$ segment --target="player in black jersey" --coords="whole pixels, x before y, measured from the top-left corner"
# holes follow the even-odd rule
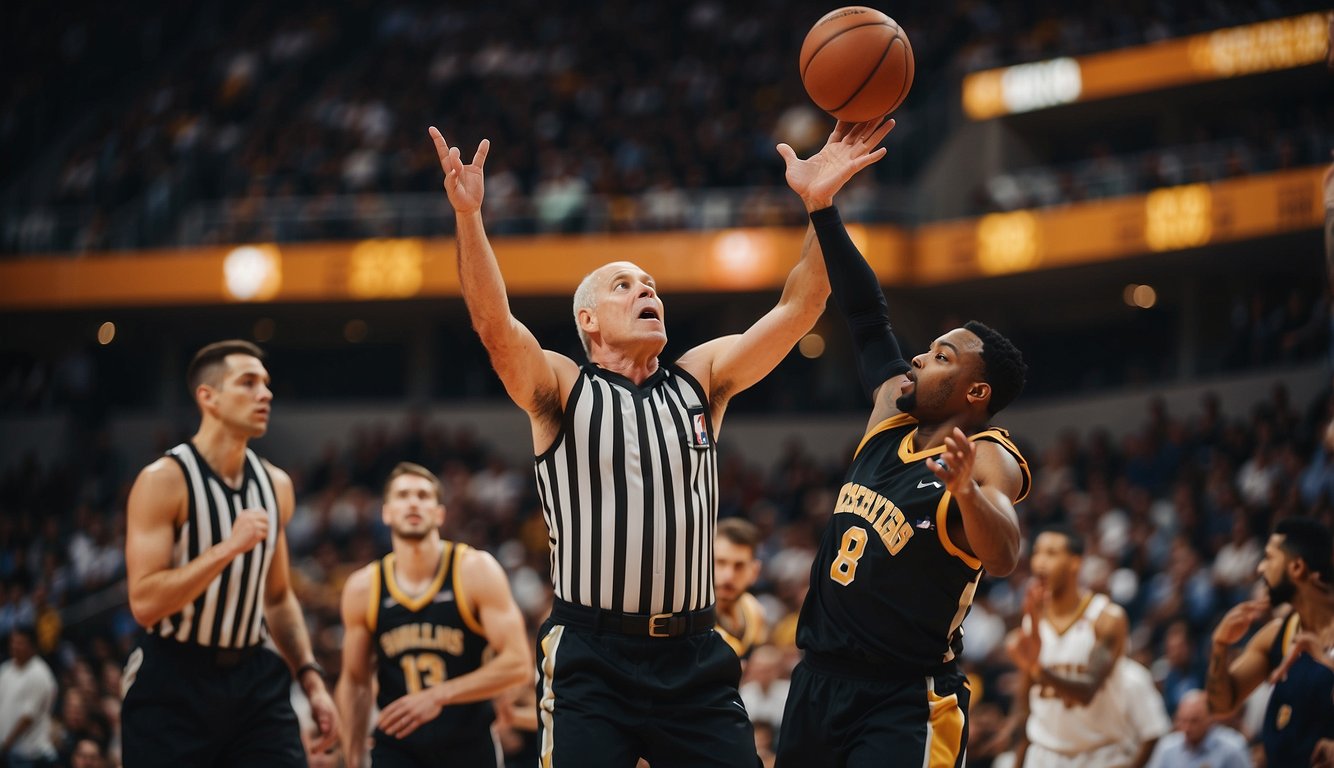
[[[140,472],[127,501],[126,572],[130,607],[137,622],[149,631],[126,663],[121,735],[126,766],[306,766],[297,719],[290,702],[290,682],[295,674],[309,701],[319,731],[310,750],[319,753],[337,744],[338,714],[314,658],[301,610],[290,587],[285,527],[294,509],[294,492],[289,475],[248,450],[247,443],[267,432],[272,396],[261,350],[247,341],[222,341],[201,348],[188,367],[187,382],[202,417],[194,436]],[[283,656],[281,660],[263,647],[266,633]]]
[[[715,539],[714,573],[716,594],[717,620],[716,630],[742,661],[746,661],[754,649],[766,641],[768,628],[763,606],[749,591],[760,575],[761,565],[756,552],[759,542],[759,534],[754,524],[742,518],[730,517],[719,522]]]
[[[1209,707],[1218,716],[1234,711],[1264,679],[1272,674],[1273,688],[1266,709],[1261,733],[1268,766],[1320,766],[1334,768],[1334,671],[1330,665],[1334,655],[1334,559],[1334,538],[1327,526],[1310,518],[1288,518],[1276,524],[1257,569],[1268,589],[1268,597],[1241,603],[1227,612],[1215,630],[1206,683]],[[1268,619],[1233,660],[1229,664],[1230,647],[1241,640],[1255,622]],[[1287,603],[1293,608],[1289,616],[1270,619],[1273,607]]]
[[[613,262],[588,273],[574,294],[574,316],[589,362],[581,366],[568,356],[542,349],[534,335],[510,312],[505,285],[482,223],[483,167],[491,144],[483,139],[469,165],[435,128],[431,129],[456,222],[461,287],[473,325],[510,397],[529,414],[538,484],[552,549],[553,612],[538,635],[539,735],[543,764],[557,768],[630,768],[643,756],[656,768],[754,765],[757,761],[752,727],[737,692],[741,664],[714,629],[713,540],[718,507],[716,442],[729,400],[768,374],[817,321],[828,293],[828,281],[810,235],[775,307],[743,333],[718,337],[686,351],[674,364],[659,360],[667,341],[664,308],[652,276],[630,262]],[[865,166],[884,154],[873,151],[889,128],[840,125],[820,153],[844,155]],[[820,163],[788,157],[789,169]]]
[[[444,764],[475,767],[500,765],[501,753],[492,730],[495,715],[489,699],[531,678],[524,624],[503,569],[490,554],[439,537],[445,514],[439,480],[425,467],[404,461],[395,467],[387,481],[382,516],[392,535],[393,552],[350,575],[342,593],[343,665],[336,692],[344,723],[344,755],[347,768],[360,768],[366,753],[366,735],[369,726],[372,668],[378,685],[377,703],[380,709],[370,761],[375,768],[420,768]]]
[[[1020,536],[1014,504],[1024,497],[1031,482],[1026,462],[1005,431],[989,425],[990,418],[1014,399],[1023,386],[1025,366],[1017,349],[999,333],[975,321],[945,333],[909,363],[903,359],[890,327],[887,305],[875,274],[861,257],[833,208],[833,196],[860,167],[831,156],[828,162],[788,176],[789,185],[803,198],[823,251],[835,302],[851,328],[864,383],[875,399],[868,427],[854,456],[818,550],[796,635],[805,657],[794,673],[778,741],[779,767],[962,765],[967,738],[968,686],[956,660],[962,648],[960,629],[983,571],[1006,576],[1017,564]]]

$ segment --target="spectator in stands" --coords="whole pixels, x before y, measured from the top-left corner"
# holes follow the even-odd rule
[[[70,768],[105,768],[105,758],[102,747],[94,740],[85,738],[78,741],[73,752],[70,757],[69,762]]]
[[[1209,711],[1206,696],[1202,690],[1192,689],[1182,696],[1175,718],[1175,731],[1163,738],[1154,751],[1147,768],[1250,768],[1251,762],[1245,739],[1240,733],[1225,725],[1215,723]]]
[[[0,665],[0,760],[5,760],[10,768],[44,768],[55,765],[57,754],[51,738],[51,713],[57,691],[55,678],[46,662],[36,654],[35,634],[31,627],[21,624],[9,632],[9,651],[11,658]]]

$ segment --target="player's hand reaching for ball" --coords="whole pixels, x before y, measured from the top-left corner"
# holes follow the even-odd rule
[[[489,149],[489,140],[484,139],[480,142],[470,165],[463,164],[459,148],[449,146],[438,129],[432,126],[428,131],[434,143],[444,175],[444,188],[451,204],[457,214],[472,213],[480,210],[484,195],[484,177],[483,168]]]
[[[777,150],[786,163],[786,178],[789,185],[802,199],[808,212],[832,206],[834,196],[857,172],[881,159],[886,153],[886,149],[878,146],[895,125],[894,119],[876,119],[862,123],[839,122],[821,150],[806,160],[799,159],[790,145],[785,143],[777,145]]]

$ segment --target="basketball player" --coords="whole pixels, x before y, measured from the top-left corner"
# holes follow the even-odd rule
[[[1334,670],[1294,647],[1297,636],[1306,630],[1316,637],[1326,637],[1334,618],[1334,565],[1331,561],[1334,544],[1329,528],[1310,518],[1287,518],[1277,524],[1265,547],[1264,556],[1257,569],[1268,589],[1268,598],[1240,603],[1225,614],[1215,631],[1206,682],[1209,707],[1216,716],[1234,711],[1265,678],[1282,667],[1284,674],[1275,676],[1261,731],[1268,766],[1334,766]],[[1271,619],[1249,639],[1241,653],[1231,660],[1231,646],[1240,641],[1254,622],[1271,617],[1272,607],[1288,603],[1293,609],[1288,616]],[[1334,649],[1320,645],[1307,646],[1316,653],[1328,656]],[[1290,652],[1296,654],[1284,664]]]
[[[1007,638],[1007,647],[1022,676],[1021,690],[1027,695],[1017,698],[1021,718],[1026,716],[1026,751],[1022,740],[1015,762],[1028,768],[1123,768],[1148,755],[1122,715],[1122,699],[1111,679],[1122,654],[1129,627],[1125,611],[1106,596],[1079,589],[1078,578],[1084,551],[1083,538],[1068,529],[1055,527],[1038,534],[1031,556],[1032,582],[1026,596],[1023,624]]]
[[[766,641],[767,624],[763,608],[758,599],[748,591],[758,578],[762,566],[756,555],[759,535],[755,526],[745,519],[733,517],[718,522],[714,545],[714,574],[717,620],[715,629],[741,660],[746,660],[755,647]]]
[[[306,759],[288,691],[294,675],[307,697],[320,734],[311,746],[312,753],[324,752],[338,742],[338,717],[319,666],[314,660],[303,616],[289,583],[289,562],[284,530],[295,507],[290,476],[249,450],[248,441],[266,434],[273,399],[261,349],[246,341],[221,341],[200,349],[188,367],[187,383],[202,416],[197,433],[142,470],[130,491],[127,506],[126,564],[129,604],[136,621],[148,631],[129,657],[123,679],[122,734],[124,763],[130,766],[306,766]],[[264,648],[269,636],[282,658]]]
[[[565,355],[542,349],[530,331],[511,314],[502,277],[482,224],[483,168],[490,145],[483,139],[470,165],[431,127],[456,220],[461,288],[473,323],[510,397],[529,414],[538,484],[552,547],[553,611],[538,634],[539,742],[544,766],[590,768],[632,766],[643,756],[656,768],[754,765],[757,759],[751,723],[737,693],[740,661],[714,629],[713,547],[717,505],[717,440],[729,400],[767,375],[812,326],[822,311],[829,286],[810,233],[777,305],[742,334],[719,337],[687,351],[671,364],[660,359],[667,341],[664,306],[652,277],[631,262],[612,262],[585,276],[575,293],[573,315],[589,361],[582,366]],[[835,155],[861,167],[878,160],[885,151],[875,149],[889,128],[866,124],[838,126],[820,153],[805,161],[789,158],[789,174],[822,165]]]
[[[851,329],[863,382],[875,400],[867,430],[849,468],[815,558],[797,632],[797,644],[806,652],[793,677],[779,738],[777,764],[783,768],[886,765],[961,765],[967,740],[968,686],[956,659],[962,648],[960,628],[983,570],[1004,576],[1014,569],[1019,553],[1019,530],[1014,506],[1031,484],[1026,462],[1005,432],[987,423],[1020,392],[1025,376],[1021,353],[1001,334],[975,321],[942,335],[910,363],[904,361],[890,327],[886,302],[877,278],[853,244],[833,207],[833,196],[860,168],[843,158],[831,158],[808,174],[788,172],[788,182],[809,211],[824,256],[836,304]],[[794,153],[786,145],[779,150],[791,161]]]
[[[343,662],[336,693],[344,724],[344,755],[347,768],[362,766],[370,711],[372,666],[378,683],[377,702],[380,712],[370,761],[375,768],[438,766],[444,756],[457,766],[499,766],[503,755],[491,726],[495,718],[490,698],[532,678],[523,619],[500,564],[489,554],[439,537],[445,514],[439,480],[427,468],[403,461],[390,472],[381,515],[391,532],[393,552],[350,575],[342,593]]]

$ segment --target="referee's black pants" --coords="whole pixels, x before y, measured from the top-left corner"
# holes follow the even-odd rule
[[[752,725],[738,692],[740,661],[726,643],[713,629],[669,638],[630,635],[562,622],[558,614],[547,620],[540,629],[537,649],[538,743],[543,765],[552,768],[633,768],[641,756],[655,768],[753,768],[759,764]]]

